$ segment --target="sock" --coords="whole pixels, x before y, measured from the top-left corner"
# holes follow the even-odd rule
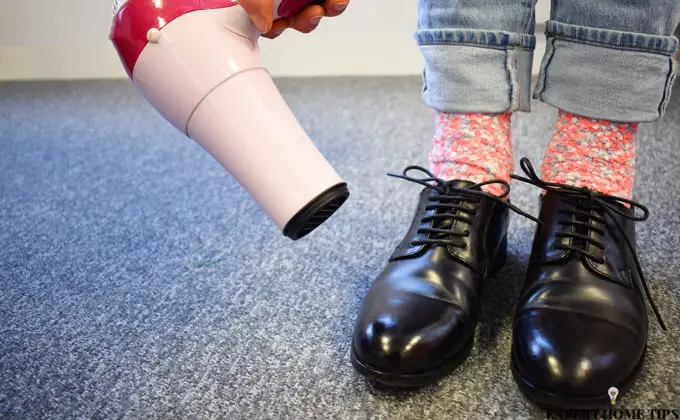
[[[547,147],[541,167],[543,179],[547,181],[588,188],[598,192],[631,200],[634,183],[636,139],[639,123],[616,122],[592,119],[576,115],[560,110],[553,136]]]
[[[502,180],[509,183],[513,165],[512,146],[510,137],[511,119],[511,113],[492,114],[476,113],[438,113],[436,120],[436,131],[433,141],[433,148],[429,155],[430,169],[435,176],[447,180],[464,180],[478,183],[493,180]],[[482,187],[486,192],[497,195],[501,195],[504,189],[502,185],[494,184]]]

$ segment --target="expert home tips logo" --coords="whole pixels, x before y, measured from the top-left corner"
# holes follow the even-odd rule
[[[587,419],[618,420],[623,419],[640,420],[644,419],[663,420],[680,419],[680,408],[615,408],[619,392],[618,387],[610,387],[607,391],[612,407],[608,409],[570,409],[554,411],[548,411],[546,414],[546,419],[576,419],[583,420]]]

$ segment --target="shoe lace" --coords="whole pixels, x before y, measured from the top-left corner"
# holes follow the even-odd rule
[[[547,191],[558,194],[567,202],[571,204],[570,209],[561,213],[567,218],[558,220],[558,224],[565,226],[573,226],[586,233],[570,232],[559,232],[556,236],[567,238],[577,239],[581,246],[572,246],[560,244],[554,246],[555,249],[569,250],[590,258],[601,264],[607,261],[587,251],[587,244],[591,244],[604,251],[605,244],[591,237],[590,233],[595,232],[604,236],[607,230],[600,226],[609,227],[604,216],[609,216],[618,232],[622,237],[632,256],[635,268],[639,275],[639,282],[638,287],[642,288],[649,303],[662,330],[666,331],[666,327],[659,310],[652,296],[643,273],[642,266],[637,256],[636,249],[616,215],[620,216],[635,222],[648,220],[649,210],[643,205],[636,201],[597,192],[587,188],[571,186],[566,184],[547,182],[539,177],[529,159],[523,157],[520,161],[520,167],[527,177],[512,175],[513,179],[533,185]],[[621,205],[629,205],[632,211],[621,210]],[[642,216],[636,216],[636,209],[642,210]]]
[[[451,227],[458,221],[465,223],[471,228],[474,223],[473,217],[477,214],[477,205],[481,203],[483,199],[490,199],[507,207],[515,212],[536,222],[541,223],[537,219],[505,200],[510,191],[510,185],[504,180],[494,180],[473,184],[463,188],[454,186],[452,182],[436,177],[428,170],[420,166],[413,165],[405,168],[402,174],[387,174],[393,177],[402,179],[422,185],[435,191],[428,199],[429,203],[425,209],[434,213],[421,218],[421,223],[433,222],[432,227],[420,228],[417,233],[426,235],[425,239],[411,241],[412,246],[430,245],[450,246],[465,249],[467,244],[456,242],[455,238],[471,236],[470,230],[454,231]],[[482,191],[481,187],[494,184],[503,185],[503,193],[499,196]],[[412,177],[407,174],[411,171],[418,171],[427,176],[423,178]]]

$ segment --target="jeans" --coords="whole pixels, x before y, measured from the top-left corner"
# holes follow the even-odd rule
[[[673,34],[680,21],[680,0],[552,0],[550,20],[546,24],[547,47],[534,93],[535,98],[565,111],[592,118],[632,122],[647,122],[657,120],[665,111],[677,69],[674,53],[678,47],[678,40]],[[531,87],[531,74],[535,44],[535,0],[418,0],[419,15],[416,39],[425,60],[423,75],[423,99],[427,105],[444,112],[501,112],[530,111]]]

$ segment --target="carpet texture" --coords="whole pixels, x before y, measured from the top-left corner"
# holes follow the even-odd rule
[[[473,353],[462,367],[435,386],[412,392],[386,392],[370,385],[351,369],[348,356],[352,328],[362,297],[409,224],[419,186],[384,175],[410,164],[426,165],[435,115],[421,103],[418,78],[277,80],[282,92],[318,146],[351,186],[352,198],[326,225],[297,243],[284,238],[233,179],[203,151],[168,125],[126,81],[0,84],[0,418],[61,418],[388,419],[543,418],[546,414],[526,401],[515,386],[509,368],[511,317],[529,253],[534,226],[523,218],[513,217],[509,242],[511,256],[505,269],[491,281]],[[680,408],[680,261],[677,256],[680,245],[680,146],[680,91],[663,120],[641,127],[636,198],[650,207],[652,218],[638,226],[640,255],[654,295],[670,328],[663,333],[651,317],[647,361],[633,391],[621,401],[621,407],[645,409]],[[517,114],[513,124],[516,160],[525,155],[538,164],[555,119],[555,110],[535,102],[533,114]],[[538,190],[515,182],[513,194],[514,203],[536,214]]]

